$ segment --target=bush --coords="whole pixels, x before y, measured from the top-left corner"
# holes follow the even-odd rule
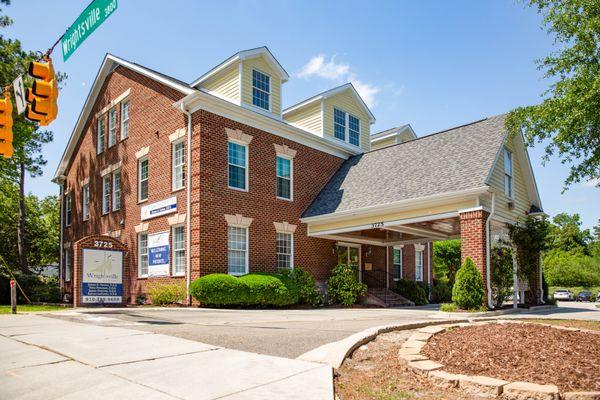
[[[513,252],[510,248],[500,247],[495,247],[491,249],[491,281],[492,297],[496,307],[501,307],[507,297],[511,295],[511,288],[513,284]]]
[[[542,262],[543,272],[547,280],[548,285],[553,286],[565,286],[569,287],[578,286],[587,287],[600,285],[600,259],[597,257],[592,257],[579,253],[574,253],[561,250],[553,250],[544,254]]]
[[[448,303],[452,301],[452,288],[448,282],[444,281],[436,281],[433,286],[431,290],[431,294],[432,302],[437,303]]]
[[[181,283],[152,283],[148,284],[148,295],[151,300],[153,305],[165,305],[185,302],[186,293],[185,282]]]
[[[286,306],[298,303],[298,289],[294,282],[290,279],[284,278],[280,276],[269,274],[256,273],[243,276],[236,278],[246,286],[245,305],[276,306]]]
[[[296,266],[294,269],[290,270],[291,269],[282,270],[280,274],[294,282],[297,287],[298,291],[299,303],[308,304],[315,307],[321,304],[323,300],[323,297],[317,285],[314,277],[308,272]]]
[[[61,301],[59,283],[57,277],[46,277],[41,275],[16,273],[15,276],[17,281],[31,302],[38,303],[57,303]],[[0,276],[0,303],[5,304],[10,304],[10,281],[11,277],[3,272]],[[22,305],[28,302],[17,287],[17,302]]]
[[[203,304],[215,306],[242,305],[247,303],[247,286],[236,277],[226,274],[209,274],[193,281],[190,286],[190,293],[195,299]]]
[[[426,290],[424,284],[419,282],[412,281],[404,279],[397,281],[396,286],[397,287],[392,290],[397,293],[411,301],[416,305],[423,305],[428,304],[428,299]]]
[[[481,306],[483,302],[483,284],[482,277],[471,258],[468,257],[456,274],[456,281],[453,288],[452,295],[452,302],[462,309],[473,309]]]
[[[455,303],[442,303],[444,304],[440,304],[440,311],[445,312],[455,312],[459,309],[458,308]]]
[[[332,273],[327,282],[327,290],[330,304],[331,303],[339,302],[348,306],[356,303],[360,297],[365,295],[367,291],[367,286],[359,282],[357,276],[357,269],[351,266],[340,264],[333,268]]]

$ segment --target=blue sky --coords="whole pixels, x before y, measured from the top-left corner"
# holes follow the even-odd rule
[[[540,18],[535,11],[513,1],[313,1],[196,1],[120,0],[118,9],[64,64],[58,46],[55,52],[55,68],[68,74],[69,78],[60,94],[58,119],[51,125],[56,140],[44,149],[48,164],[42,177],[29,181],[27,190],[39,195],[57,193],[57,186],[50,181],[104,55],[108,52],[190,82],[237,51],[267,45],[292,77],[283,87],[283,106],[289,106],[318,92],[352,80],[370,105],[377,119],[372,132],[407,123],[411,124],[419,136],[508,111],[516,106],[537,103],[547,84],[533,62],[551,51],[551,39],[540,27]],[[88,3],[65,0],[53,0],[51,9],[47,1],[19,0],[5,10],[16,22],[6,32],[6,36],[21,39],[24,49],[45,50],[66,30]],[[578,184],[562,195],[562,183],[569,169],[556,160],[541,166],[542,145],[529,150],[545,210],[552,215],[562,211],[581,214],[586,228],[595,225],[600,217],[600,190],[589,184]]]

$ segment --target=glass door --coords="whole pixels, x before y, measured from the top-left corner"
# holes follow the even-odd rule
[[[348,244],[343,244],[339,243],[338,246],[338,264],[343,264],[348,265],[354,267],[357,272],[357,276],[360,282],[362,279],[360,259],[360,245]]]

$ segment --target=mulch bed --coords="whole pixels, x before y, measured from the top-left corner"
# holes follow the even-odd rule
[[[580,390],[595,391],[600,390],[600,335],[584,332],[567,331],[536,324],[507,323],[479,325],[453,329],[434,335],[422,349],[421,354],[444,365],[443,370],[453,373],[488,376],[509,381],[526,381],[541,384],[556,384],[561,392]]]

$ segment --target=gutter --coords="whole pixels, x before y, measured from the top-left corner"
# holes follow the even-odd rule
[[[188,304],[191,305],[190,289],[191,281],[191,231],[190,233],[192,216],[191,209],[191,167],[192,161],[191,152],[192,120],[192,115],[184,107],[184,103],[180,103],[180,111],[187,116],[188,120],[187,133],[186,158],[187,156],[186,165],[186,214],[187,212],[186,221],[186,296]]]
[[[64,187],[64,183],[60,181],[59,185],[60,191],[60,203],[59,207],[60,213],[60,218],[59,247],[59,280],[61,299],[62,300],[64,294],[64,290],[63,261],[63,243],[64,221]]]
[[[495,213],[495,192],[492,192],[491,210],[489,215],[486,221],[486,278],[487,298],[487,302],[488,308],[492,309],[493,307],[491,289],[491,250],[490,225],[492,218]]]

